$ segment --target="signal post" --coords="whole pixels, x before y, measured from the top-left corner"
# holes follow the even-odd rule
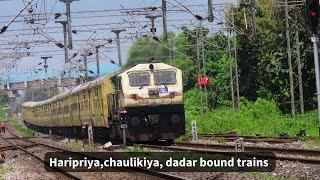
[[[311,40],[313,44],[314,58],[315,69],[316,81],[317,96],[318,110],[318,123],[319,137],[320,135],[320,82],[319,65],[318,48],[317,44],[319,40],[318,39],[317,31],[319,20],[319,1],[317,0],[307,0],[306,4],[306,8],[307,16],[311,30],[313,34]]]

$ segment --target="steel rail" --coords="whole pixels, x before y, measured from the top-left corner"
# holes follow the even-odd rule
[[[154,145],[140,144],[141,147],[155,149],[167,150],[176,151],[184,151],[205,154],[215,154],[230,155],[234,155],[238,153],[241,153],[241,151],[226,151],[226,149],[220,150],[207,149],[190,147],[176,146],[160,146]],[[318,158],[304,158],[288,156],[283,156],[275,155],[277,156],[272,156],[265,154],[260,154],[258,153],[253,156],[257,157],[270,158],[272,159],[286,161],[284,160],[298,162],[309,164],[320,164],[320,159]],[[252,151],[245,151],[242,153],[252,153]],[[262,153],[266,151],[261,151]]]
[[[38,156],[37,156],[31,152],[20,146],[11,142],[7,139],[1,137],[1,139],[10,144],[13,146],[14,146],[18,149],[26,153],[34,158],[39,161],[47,165],[49,164],[43,159]],[[55,167],[51,167],[47,166],[52,169],[57,170],[57,172],[69,178],[79,180],[81,179],[67,172],[62,170],[61,168]],[[21,138],[22,140],[26,140],[27,139]],[[28,142],[30,142],[29,139]]]
[[[156,177],[167,179],[178,180],[186,180],[187,178],[182,177],[167,173],[150,170],[141,168],[126,168],[130,171],[140,172],[144,174],[150,175]],[[74,153],[81,155],[85,155],[83,153],[66,149],[52,146],[44,143],[38,142],[32,140],[17,136],[17,135],[8,130],[8,131],[12,136],[17,137],[28,142],[35,143],[39,144],[40,145],[65,152]],[[85,156],[89,158],[93,158],[95,159],[97,157],[91,157],[86,154]],[[57,168],[57,170],[61,171],[61,169]],[[28,153],[27,151],[28,155],[30,152]],[[32,152],[31,154],[33,155]],[[45,163],[44,160],[43,162]],[[18,149],[20,149],[19,147]],[[99,158],[98,160],[100,160]],[[72,174],[71,176],[73,176]]]

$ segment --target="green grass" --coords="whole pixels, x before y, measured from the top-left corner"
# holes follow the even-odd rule
[[[147,152],[151,152],[150,149],[144,148],[139,147],[141,146],[135,145],[134,146],[126,147],[121,151],[124,152],[131,152],[136,153]]]
[[[0,179],[4,179],[3,176],[5,174],[13,170],[13,167],[10,165],[6,165],[8,166],[4,166],[4,167],[0,169]]]
[[[309,147],[320,147],[320,138],[315,138],[317,139],[307,139],[305,142],[305,144]]]
[[[20,132],[22,136],[26,137],[30,137],[34,136],[35,132],[25,127],[22,123],[17,116],[13,116],[12,120],[13,124],[13,127]]]
[[[241,135],[254,135],[258,134],[266,136],[275,136],[281,133],[287,133],[292,136],[294,136],[301,130],[305,130],[307,136],[318,137],[318,130],[317,111],[308,112],[302,115],[298,115],[296,119],[294,119],[287,115],[282,114],[275,102],[262,99],[259,99],[255,102],[247,102],[249,101],[242,102],[240,111],[235,110],[228,108],[223,108],[212,110],[201,115],[199,113],[191,112],[186,111],[186,129],[189,134],[191,131],[191,120],[197,120],[197,128],[199,133],[214,133],[231,131],[235,131]]]
[[[77,140],[77,141],[74,139],[70,139],[70,142],[68,144],[69,146],[77,148],[81,148],[81,149],[83,148],[85,150],[93,150],[94,148],[95,147],[90,147],[89,144],[85,143],[84,145],[82,140]]]
[[[248,172],[248,175],[255,179],[264,180],[284,180],[287,178],[281,177],[276,177],[269,175],[259,172]]]

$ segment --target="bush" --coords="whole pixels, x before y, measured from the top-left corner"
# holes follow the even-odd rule
[[[230,131],[235,131],[239,134],[244,135],[254,135],[258,134],[268,136],[275,136],[281,133],[287,133],[292,136],[296,135],[301,130],[305,130],[307,135],[312,136],[317,136],[318,132],[317,118],[317,112],[315,111],[309,112],[303,115],[298,115],[297,119],[294,119],[287,115],[282,114],[275,102],[263,99],[257,99],[257,101],[251,102],[244,99],[241,103],[241,111],[234,110],[231,108],[223,108],[212,110],[201,115],[198,110],[196,114],[196,103],[190,107],[186,108],[186,129],[189,133],[191,130],[191,120],[197,120],[198,133],[214,133]],[[196,96],[188,99],[188,95],[189,95],[195,92],[187,93],[185,103],[195,102]]]

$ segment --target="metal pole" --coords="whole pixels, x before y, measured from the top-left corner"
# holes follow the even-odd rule
[[[200,58],[199,43],[200,39],[199,38],[199,27],[196,27],[196,38],[197,36],[196,43],[197,56],[198,70],[198,77],[200,77],[201,73]],[[201,85],[199,85],[200,93],[201,93],[200,95],[201,99],[200,97],[201,101],[201,114],[203,114],[203,102],[202,93],[202,89]]]
[[[228,40],[228,51],[230,66],[230,87],[231,91],[232,105],[233,109],[235,109],[235,103],[234,88],[233,70],[233,65],[231,51],[231,46],[230,39],[231,31],[229,31]]]
[[[44,56],[40,58],[44,60],[44,66],[46,78],[47,78],[47,67],[48,69],[47,63],[47,59],[52,58],[52,56]]]
[[[237,100],[237,108],[240,109],[240,97],[239,80],[238,68],[237,55],[237,43],[236,34],[233,28],[234,38],[234,55],[235,71],[236,86]],[[233,27],[235,27],[234,12],[232,12],[232,21]]]
[[[85,76],[85,82],[87,82],[88,78],[88,73],[87,60],[87,56],[88,55],[84,54],[84,62]]]
[[[296,117],[295,108],[294,88],[293,81],[293,70],[292,65],[291,48],[290,38],[289,29],[289,24],[288,15],[289,17],[288,10],[288,2],[287,0],[285,1],[286,5],[285,7],[286,19],[286,29],[287,47],[288,60],[289,70],[290,87],[291,101],[291,114],[294,119]]]
[[[168,40],[167,33],[167,11],[166,0],[162,0],[162,8],[163,24],[163,39],[166,44]]]
[[[151,20],[151,26],[152,26],[150,30],[154,38],[156,35],[155,20],[157,17],[162,17],[160,16],[149,15],[145,16],[145,17]],[[154,58],[156,58],[156,43],[154,39],[152,42],[153,43],[154,53]]]
[[[300,31],[296,30],[296,42],[297,58],[297,66],[298,70],[299,86],[300,103],[300,106],[301,114],[304,114],[304,102],[303,89],[302,74],[301,65],[300,48],[299,32]]]
[[[65,64],[68,63],[68,54],[67,39],[67,30],[66,23],[62,23],[63,27],[64,42],[64,46],[65,58]]]
[[[313,34],[313,38],[312,36],[311,40],[313,43],[314,59],[315,68],[316,82],[317,94],[318,110],[318,119],[319,125],[318,123],[319,137],[320,135],[320,81],[319,66],[318,49],[317,45],[318,41],[318,39],[317,35]]]
[[[250,8],[251,10],[252,24],[252,28],[254,38],[256,35],[256,22],[255,7],[255,0],[251,0]]]
[[[205,56],[204,41],[203,30],[202,25],[200,20],[200,26],[201,24],[200,29],[201,37],[202,41],[201,39],[202,56],[202,64],[203,74],[206,75],[205,60]],[[207,89],[207,85],[205,85],[205,106],[207,110],[208,104]]]
[[[97,73],[97,77],[101,76],[100,75],[100,71],[99,58],[99,50],[100,46],[96,46],[96,59]]]
[[[112,30],[111,32],[115,33],[116,35],[117,48],[118,54],[119,67],[123,66],[122,65],[121,51],[120,42],[120,36],[119,38],[120,32],[125,31],[125,29],[119,29],[117,30]]]
[[[64,1],[66,5],[66,11],[67,19],[68,27],[68,31],[69,47],[71,49],[73,49],[72,38],[72,34],[71,19],[71,10],[70,5],[72,1],[73,0],[67,0],[65,1]]]
[[[208,20],[209,22],[213,22],[214,18],[212,8],[213,8],[212,5],[212,0],[208,0]]]

